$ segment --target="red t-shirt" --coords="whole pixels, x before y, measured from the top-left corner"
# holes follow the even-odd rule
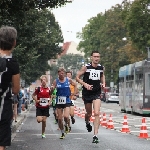
[[[48,105],[48,101],[49,101],[51,96],[50,93],[50,88],[46,87],[48,88],[40,87],[40,91],[39,92],[38,88],[36,88],[35,93],[37,96],[37,100],[40,100],[40,103],[36,103],[36,107],[45,108],[50,107]]]

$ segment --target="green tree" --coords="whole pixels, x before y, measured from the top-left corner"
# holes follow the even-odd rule
[[[48,0],[32,0],[28,1],[16,0],[6,0],[4,1],[0,1],[0,25],[8,25],[13,26],[17,29],[18,33],[17,46],[14,52],[14,56],[18,59],[20,65],[21,77],[27,81],[25,82],[29,84],[33,81],[37,79],[40,75],[45,73],[46,69],[50,67],[48,65],[47,62],[48,60],[54,57],[59,53],[61,53],[61,49],[58,45],[63,42],[63,39],[61,30],[53,15],[50,10],[52,8],[60,7],[72,1],[68,0],[58,0],[52,1]],[[45,9],[48,8],[49,10]]]
[[[148,8],[150,1],[148,0],[135,0],[129,8],[127,6],[128,10],[129,11],[125,11],[124,18],[127,28],[129,32],[129,35],[133,43],[136,47],[139,50],[144,52],[142,53],[146,53],[146,47],[149,47],[150,45],[150,33],[149,35],[150,29],[150,9]]]
[[[132,43],[131,39],[126,40],[128,41],[123,41],[122,38],[124,37],[128,37],[129,34],[127,29],[123,18],[124,18],[126,13],[124,11],[124,5],[117,4],[103,14],[104,13],[100,13],[95,17],[89,19],[88,24],[82,29],[82,33],[78,33],[77,36],[82,40],[79,44],[78,50],[84,51],[88,57],[92,50],[99,50],[99,51],[101,55],[101,64],[105,66],[105,73],[106,77],[107,85],[109,85],[109,82],[112,80],[116,83],[118,79],[118,71],[121,66],[129,64],[133,62],[134,61],[132,60],[137,61],[140,59],[138,58],[143,59],[145,55],[143,54],[137,49],[135,47]],[[132,51],[131,54],[128,50],[128,48],[131,50],[136,51],[136,56],[140,56],[139,57],[135,57],[135,55]]]
[[[57,78],[57,74],[58,68],[62,67],[65,68],[66,71],[72,71],[73,73],[73,78],[75,78],[76,74],[76,72],[80,69],[83,64],[83,61],[81,60],[84,60],[83,56],[78,54],[67,54],[65,55],[64,55],[59,58],[58,57],[57,64],[58,65],[52,65],[51,68],[51,75],[53,79]]]
[[[17,59],[19,63],[20,67],[21,77],[27,81],[25,82],[29,84],[32,82],[36,80],[41,74],[45,74],[45,71],[49,68],[48,64],[48,60],[54,57],[59,53],[61,53],[61,49],[58,44],[63,42],[62,32],[58,24],[55,20],[55,18],[51,11],[46,9],[37,10],[35,9],[29,9],[31,10],[25,12],[24,17],[22,21],[17,23],[18,19],[19,18],[15,18],[11,21],[10,25],[12,24],[17,28],[18,32],[17,46],[14,52],[14,55]]]

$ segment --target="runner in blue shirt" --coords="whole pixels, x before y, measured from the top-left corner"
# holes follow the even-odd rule
[[[58,73],[58,77],[55,81],[54,79],[53,85],[53,89],[57,88],[56,101],[56,107],[58,115],[58,125],[60,129],[62,134],[60,138],[60,139],[64,139],[65,138],[64,131],[63,122],[63,118],[64,116],[65,126],[65,132],[67,133],[69,131],[68,126],[70,110],[71,101],[70,98],[71,93],[70,90],[70,84],[71,84],[76,87],[74,88],[77,89],[76,86],[77,86],[75,82],[71,79],[67,77],[66,76],[66,70],[65,72],[64,68],[59,68]],[[76,89],[73,94],[74,96],[76,93]],[[52,91],[53,93],[53,90]]]

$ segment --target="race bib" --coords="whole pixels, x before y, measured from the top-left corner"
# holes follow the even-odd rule
[[[100,80],[100,70],[91,69],[89,79],[96,80]]]
[[[43,106],[47,106],[48,104],[48,102],[49,98],[40,98],[40,105]]]
[[[66,104],[66,97],[64,96],[58,96],[58,100],[57,104]]]

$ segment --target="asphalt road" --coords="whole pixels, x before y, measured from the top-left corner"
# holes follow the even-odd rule
[[[118,104],[111,104],[102,103],[101,111],[102,115],[105,111],[108,120],[111,113],[113,117],[113,121],[115,129],[111,130],[100,126],[99,131],[98,137],[101,143],[97,144],[93,144],[92,141],[93,132],[88,133],[85,127],[84,118],[78,117],[77,115],[75,116],[76,122],[72,127],[72,132],[67,134],[65,140],[60,140],[60,131],[56,129],[58,128],[57,124],[54,124],[54,119],[51,108],[50,111],[51,116],[47,120],[46,139],[41,139],[41,124],[36,123],[35,112],[35,107],[33,106],[23,123],[18,129],[12,142],[12,146],[8,147],[8,150],[64,150],[118,150],[150,150],[150,143],[149,139],[142,139],[137,136],[139,133],[141,124],[141,120],[142,116],[127,115],[128,119],[129,129],[130,127],[130,133],[121,133],[120,130],[122,127],[123,118],[125,114],[120,113],[120,109]],[[82,100],[78,99],[76,102],[76,107],[81,109],[85,107],[84,106]],[[148,126],[150,121],[149,118],[146,118]]]

